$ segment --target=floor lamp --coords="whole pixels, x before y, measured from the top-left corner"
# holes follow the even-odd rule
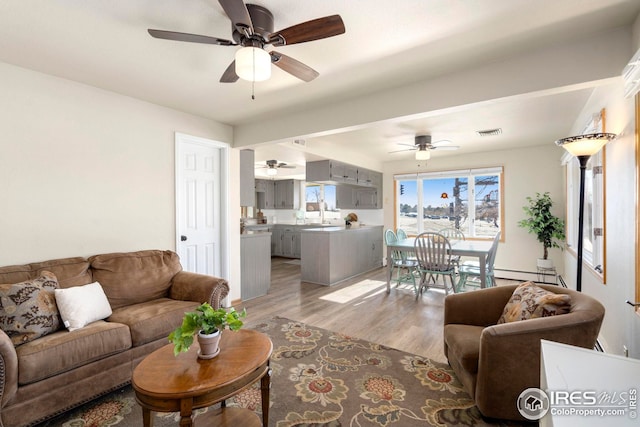
[[[592,155],[596,154],[606,143],[614,139],[617,135],[610,133],[594,133],[564,138],[556,141],[557,145],[562,147],[572,155],[578,159],[580,166],[579,212],[578,223],[577,273],[576,274],[576,290],[581,293],[582,273],[583,243],[584,201],[585,173],[588,161]]]

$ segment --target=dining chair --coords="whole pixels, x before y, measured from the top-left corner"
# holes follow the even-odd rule
[[[391,267],[390,276],[393,277],[393,270],[396,269],[396,288],[403,282],[408,282],[412,283],[414,292],[417,296],[418,290],[416,282],[417,267],[418,263],[415,259],[408,259],[404,251],[392,250],[391,255]],[[388,246],[394,244],[398,239],[396,233],[391,229],[387,229],[385,232],[385,242]]]
[[[455,280],[456,272],[455,266],[452,260],[450,240],[442,234],[431,232],[423,232],[417,236],[414,245],[414,250],[418,263],[418,271],[420,275],[419,294],[431,287],[430,282],[432,278],[435,279],[441,275],[443,276],[443,285],[446,295],[449,291],[445,277],[448,276],[451,284],[451,291],[456,292]],[[434,283],[438,282],[434,280]]]
[[[466,240],[464,233],[460,230],[456,228],[452,227],[448,227],[438,231],[438,232],[448,238],[450,242],[458,241],[462,240],[462,241]],[[461,256],[457,255],[452,256],[452,261],[458,269],[460,265]]]
[[[398,240],[403,240],[408,238],[408,236],[405,230],[401,228],[397,228],[396,231],[396,236]],[[416,261],[415,255],[411,252],[401,252],[400,254],[403,259],[405,260],[409,260]]]
[[[465,261],[458,267],[459,278],[457,286],[457,292],[464,291],[468,285],[476,287],[480,287],[480,266],[478,261]],[[486,273],[486,286],[488,287],[495,286],[495,282],[494,265],[501,233],[499,231],[494,238],[486,259],[486,265],[485,269]]]
[[[408,238],[407,234],[405,230],[401,228],[397,228],[396,231],[396,235],[398,240],[403,240]]]

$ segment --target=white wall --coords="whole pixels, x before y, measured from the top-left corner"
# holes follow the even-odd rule
[[[623,346],[628,347],[631,357],[640,358],[640,318],[624,300],[635,300],[635,246],[637,189],[635,175],[636,171],[634,99],[623,99],[622,78],[617,83],[599,88],[595,92],[574,124],[571,134],[579,134],[589,116],[602,108],[606,109],[606,131],[618,134],[618,138],[606,146],[606,222],[605,226],[606,238],[606,283],[602,283],[600,279],[584,268],[582,278],[582,291],[595,297],[605,306],[606,312],[601,331],[601,341],[606,351],[616,354],[623,354]],[[575,288],[576,260],[572,253],[566,252],[564,257],[567,283],[568,287]]]
[[[536,259],[542,256],[543,250],[542,246],[532,234],[517,226],[517,222],[525,217],[522,207],[527,203],[526,196],[535,196],[536,192],[549,192],[554,203],[554,213],[562,218],[565,210],[564,206],[563,172],[559,159],[562,150],[550,141],[544,146],[523,148],[518,150],[498,151],[441,157],[432,157],[425,168],[417,169],[415,161],[390,162],[385,165],[384,174],[384,228],[394,228],[394,174],[433,171],[503,166],[504,170],[504,228],[502,232],[504,241],[499,244],[495,265],[496,269],[501,269],[531,272],[536,272]],[[559,273],[563,273],[563,258],[559,249],[551,249],[549,255],[554,261]],[[522,274],[499,271],[499,277],[522,277]]]
[[[0,266],[25,263],[72,256],[87,256],[99,253],[148,249],[175,249],[174,164],[174,134],[179,132],[229,143],[232,139],[231,127],[212,121],[59,78],[0,63],[0,80],[2,88],[0,99],[0,199],[3,205],[0,217]],[[230,245],[233,251],[229,277],[232,287],[237,283],[237,291],[232,291],[232,298],[239,298],[239,227],[233,227]],[[230,193],[230,217],[239,218],[237,194],[238,177],[232,175]],[[230,172],[237,175],[238,167],[237,150],[232,150]]]

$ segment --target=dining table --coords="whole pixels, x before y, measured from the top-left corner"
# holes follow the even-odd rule
[[[486,261],[492,245],[492,240],[450,240],[451,248],[451,253],[453,256],[457,255],[461,256],[478,258],[480,274],[480,287],[485,289],[487,280],[487,274]],[[414,253],[416,248],[414,248],[416,237],[407,237],[409,238],[397,240],[395,243],[387,244],[387,266],[388,272],[386,286],[387,293],[390,293],[393,262],[392,255],[394,250],[409,253]]]

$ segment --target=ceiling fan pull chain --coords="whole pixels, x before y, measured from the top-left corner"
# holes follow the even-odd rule
[[[252,82],[252,100],[255,100],[255,65],[256,61],[255,54],[255,48],[252,52],[253,54],[253,64],[252,71],[253,75]]]

